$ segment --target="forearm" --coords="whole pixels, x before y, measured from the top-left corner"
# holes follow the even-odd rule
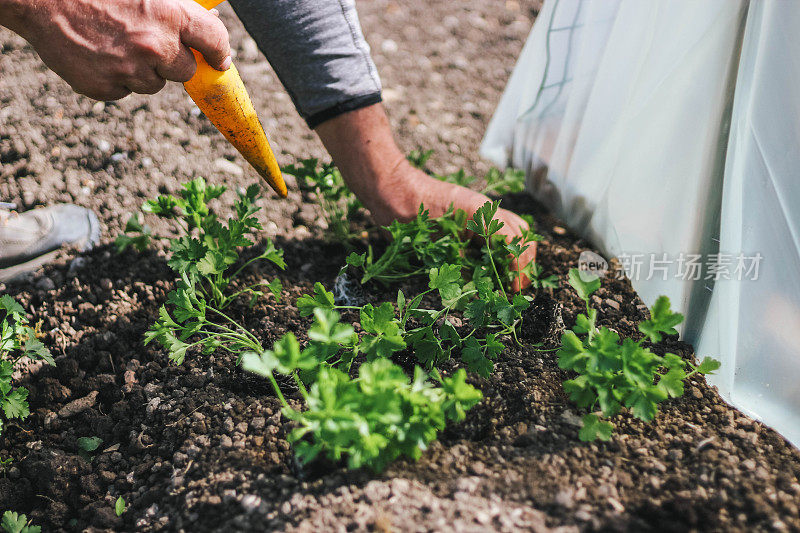
[[[343,114],[321,124],[315,130],[341,172],[348,186],[371,212],[377,224],[387,224],[394,220],[408,221],[416,216],[420,205],[424,205],[434,217],[442,215],[451,203],[471,214],[488,199],[482,194],[435,179],[412,167],[394,141],[389,122],[382,105],[377,104]]]
[[[369,209],[378,222],[382,224],[395,219],[406,220],[415,216],[419,203],[416,188],[407,186],[413,176],[403,171],[407,162],[403,154],[395,144],[387,117],[381,104],[377,104],[340,115],[319,125],[315,130],[341,172],[348,186]]]

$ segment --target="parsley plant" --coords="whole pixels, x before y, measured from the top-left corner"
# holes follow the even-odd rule
[[[304,159],[295,164],[282,167],[282,172],[296,177],[299,186],[305,190],[316,194],[320,208],[328,226],[328,230],[337,241],[347,242],[358,237],[352,230],[350,220],[363,206],[345,184],[340,172],[332,163],[321,163],[316,159]]]
[[[41,533],[41,526],[31,525],[25,514],[20,514],[10,511],[5,511],[0,522],[0,525],[6,533]]]
[[[174,222],[181,229],[180,236],[170,240],[170,254],[168,265],[192,286],[192,290],[222,311],[236,298],[245,295],[250,297],[252,304],[267,291],[279,299],[282,291],[280,280],[276,278],[269,282],[261,282],[233,291],[228,291],[231,282],[246,267],[260,260],[267,260],[281,269],[285,268],[282,250],[278,250],[268,238],[263,252],[235,268],[240,256],[239,249],[254,245],[251,238],[255,232],[263,228],[254,215],[261,209],[256,204],[260,190],[259,185],[251,185],[245,192],[240,194],[233,207],[234,215],[225,222],[219,219],[207,202],[219,198],[227,189],[223,186],[207,185],[202,178],[196,178],[183,185],[178,197],[171,195],[161,195],[157,199],[145,201],[141,210]],[[127,224],[125,233],[117,237],[116,246],[120,252],[131,246],[141,251],[147,247],[154,236],[149,228],[141,223],[138,215],[132,215]]]
[[[563,382],[564,390],[578,407],[593,411],[598,408],[606,418],[616,416],[624,406],[636,417],[646,422],[651,422],[658,412],[658,404],[668,399],[682,396],[684,392],[684,381],[697,374],[709,374],[719,368],[721,363],[707,356],[696,366],[675,354],[657,355],[644,345],[645,340],[621,339],[618,333],[604,326],[597,327],[597,311],[589,305],[591,296],[600,286],[599,278],[572,268],[569,273],[569,282],[586,305],[586,313],[578,314],[574,328],[562,335],[560,348],[557,353],[559,367],[577,373],[577,377]],[[682,314],[671,312],[669,298],[661,295],[651,309],[651,318],[640,323],[639,329],[651,343],[660,342],[664,334],[671,335],[678,334],[675,328],[683,319]],[[581,441],[610,440],[613,428],[612,422],[601,419],[593,412],[584,416],[579,436]]]
[[[484,177],[485,185],[480,191],[484,194],[495,194],[500,196],[511,193],[518,193],[523,191],[525,187],[525,171],[509,168],[502,171],[492,166]],[[452,173],[443,175],[429,173],[434,177],[440,180],[471,188],[474,183],[480,181],[478,177],[466,174],[464,168]],[[433,150],[416,149],[411,151],[407,156],[408,161],[414,166],[424,170],[426,164],[433,154]]]
[[[26,358],[31,361],[41,360],[50,365],[56,364],[49,350],[40,340],[41,333],[38,324],[34,327],[30,327],[23,307],[9,295],[3,295],[0,299],[0,311],[4,312],[4,316],[0,325],[0,407],[7,421],[14,418],[24,419],[29,415],[28,390],[22,386],[13,387],[13,372],[18,369],[20,363]],[[3,422],[0,418],[0,434],[3,427]]]

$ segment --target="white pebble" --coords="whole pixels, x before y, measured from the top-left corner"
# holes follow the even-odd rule
[[[243,172],[242,168],[238,165],[224,158],[219,158],[214,161],[215,167],[219,170],[224,173],[229,174],[236,176],[242,176]]]
[[[397,52],[399,48],[396,42],[390,39],[385,39],[381,44],[381,50],[385,53],[389,53],[389,54]]]

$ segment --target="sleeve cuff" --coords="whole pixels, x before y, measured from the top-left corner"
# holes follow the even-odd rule
[[[345,113],[382,102],[381,92],[377,92],[355,97],[313,114],[306,118],[309,128],[313,129],[322,123]]]

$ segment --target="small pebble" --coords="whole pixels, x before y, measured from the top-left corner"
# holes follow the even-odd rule
[[[399,50],[399,46],[395,41],[390,39],[385,39],[381,44],[381,51],[388,54],[394,53]]]
[[[242,497],[241,503],[242,507],[246,512],[250,513],[254,511],[259,507],[261,503],[261,499],[258,495],[248,494]]]
[[[49,291],[55,289],[55,284],[53,280],[48,277],[42,277],[37,281],[35,285],[37,289],[45,291]]]
[[[215,168],[220,171],[224,173],[239,177],[243,175],[243,171],[241,167],[235,163],[224,158],[219,158],[214,161]]]
[[[70,263],[68,270],[68,276],[74,277],[79,269],[83,268],[86,264],[86,259],[83,257],[75,257]]]

